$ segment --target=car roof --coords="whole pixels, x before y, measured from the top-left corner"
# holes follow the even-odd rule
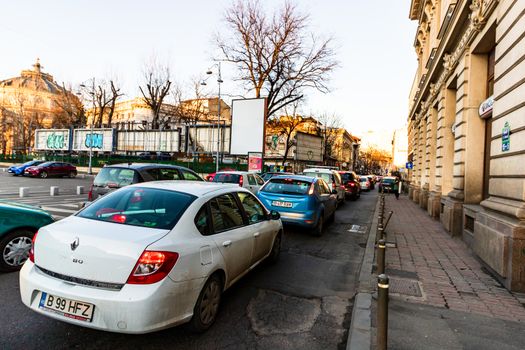
[[[271,181],[275,179],[293,179],[307,181],[312,182],[317,180],[319,178],[315,177],[308,176],[302,175],[293,175],[295,174],[290,175],[282,174],[284,175],[280,175],[272,177],[269,181]]]
[[[186,181],[169,180],[165,181],[156,181],[144,182],[131,185],[125,187],[137,187],[161,189],[181,192],[194,195],[198,197],[204,195],[208,193],[226,189],[234,189],[242,191],[248,191],[241,187],[237,184],[229,184],[209,182],[197,181]]]
[[[322,168],[308,168],[303,170],[303,174],[305,172],[316,172],[321,173],[332,174],[334,170],[330,169]]]
[[[215,174],[232,174],[241,175],[252,174],[256,174],[251,172],[245,171],[220,171]]]
[[[155,168],[168,168],[183,169],[192,170],[182,166],[168,164],[148,163],[120,163],[118,164],[107,165],[103,168],[128,168],[137,170]]]

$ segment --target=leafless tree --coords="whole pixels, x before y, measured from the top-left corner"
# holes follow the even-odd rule
[[[35,130],[44,126],[45,115],[38,112],[38,106],[42,104],[42,99],[38,96],[25,95],[22,91],[16,91],[14,97],[13,112],[17,115],[13,120],[13,148],[26,155],[30,150],[33,143]]]
[[[153,57],[144,65],[143,74],[143,85],[139,86],[139,88],[143,97],[144,101],[152,111],[153,115],[151,125],[152,129],[158,129],[162,123],[161,118],[161,110],[165,99],[170,92],[170,88],[172,84],[169,67],[158,62],[157,58]]]
[[[339,131],[343,124],[340,118],[335,114],[324,113],[316,118],[319,123],[319,132],[323,139],[323,158],[326,165],[333,156],[333,155],[337,153],[337,139]]]
[[[96,80],[96,85],[85,85],[82,89],[83,96],[86,103],[94,103],[94,110],[92,110],[92,120],[93,126],[99,128],[104,126],[111,127],[112,120],[116,102],[120,97],[124,95],[120,90],[115,81],[111,79],[112,80]]]
[[[296,101],[289,106],[284,107],[284,115],[278,118],[271,118],[268,122],[268,129],[275,133],[280,137],[285,137],[285,147],[282,162],[283,167],[288,159],[289,150],[294,144],[294,137],[299,128],[304,124],[306,120],[298,112],[298,101]]]
[[[392,156],[386,151],[378,148],[374,146],[369,146],[365,148],[360,150],[356,168],[364,174],[373,174],[381,173],[390,161]]]
[[[257,0],[237,0],[226,12],[224,18],[230,32],[229,36],[218,35],[216,41],[225,61],[234,62],[239,68],[239,80],[243,81],[247,89],[254,92],[256,98],[267,96],[268,106],[268,115],[271,116],[284,107],[302,98],[305,90],[311,88],[324,92],[329,92],[328,84],[329,75],[338,66],[334,51],[331,47],[332,39],[320,39],[308,30],[309,17],[300,13],[295,5],[289,2],[285,3],[283,7],[270,16],[265,13]]]
[[[72,87],[70,86],[66,89],[64,82],[57,98],[54,99],[55,109],[53,121],[51,126],[54,128],[68,128],[74,126],[82,126],[86,124],[84,106],[78,97],[71,93]]]

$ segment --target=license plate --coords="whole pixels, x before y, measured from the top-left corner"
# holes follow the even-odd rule
[[[282,207],[291,208],[293,204],[290,202],[274,201],[272,201],[272,205],[275,206]]]
[[[88,303],[69,299],[49,294],[45,292],[42,292],[39,304],[39,308],[46,311],[51,312],[70,318],[83,321],[90,322],[92,321],[93,313],[95,305]]]

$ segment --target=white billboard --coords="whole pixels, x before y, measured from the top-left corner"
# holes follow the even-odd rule
[[[114,149],[114,129],[106,128],[96,128],[92,129],[75,129],[73,132],[73,145],[72,149],[75,151],[89,151],[91,147],[93,151],[106,152],[112,152]]]
[[[142,131],[119,131],[117,135],[117,151],[155,152],[158,151],[165,152],[180,152],[180,134],[179,130],[170,130],[158,131],[160,130]]]
[[[295,159],[302,161],[320,162],[323,160],[322,147],[322,137],[301,132],[297,132],[295,136],[296,143],[295,148]]]
[[[266,117],[266,98],[258,98],[254,99],[232,100],[232,118],[230,148],[230,154],[235,155],[248,155],[249,152],[264,152],[264,136]]]
[[[217,150],[217,138],[218,132],[216,126],[190,126],[188,129],[188,143],[187,150],[188,152],[203,153],[215,153]],[[220,140],[221,146],[219,152],[224,154],[229,152],[230,146],[230,126],[221,126],[221,136]]]
[[[70,147],[70,129],[36,129],[35,132],[35,140],[34,149],[37,150],[64,151],[69,151]]]

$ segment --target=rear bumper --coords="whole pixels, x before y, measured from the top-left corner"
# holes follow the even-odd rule
[[[189,321],[192,316],[193,308],[205,279],[199,279],[182,282],[174,282],[168,277],[157,283],[148,285],[133,285],[125,284],[121,290],[108,290],[69,283],[49,276],[40,271],[32,262],[28,261],[23,267],[20,273],[20,291],[22,302],[34,311],[52,318],[79,326],[113,332],[141,334],[156,331]],[[95,308],[91,322],[77,320],[47,311],[39,307],[41,292],[46,292],[52,295],[94,304]]]
[[[284,224],[309,228],[314,228],[317,224],[318,216],[315,211],[307,211],[305,212],[280,212],[281,220]]]

